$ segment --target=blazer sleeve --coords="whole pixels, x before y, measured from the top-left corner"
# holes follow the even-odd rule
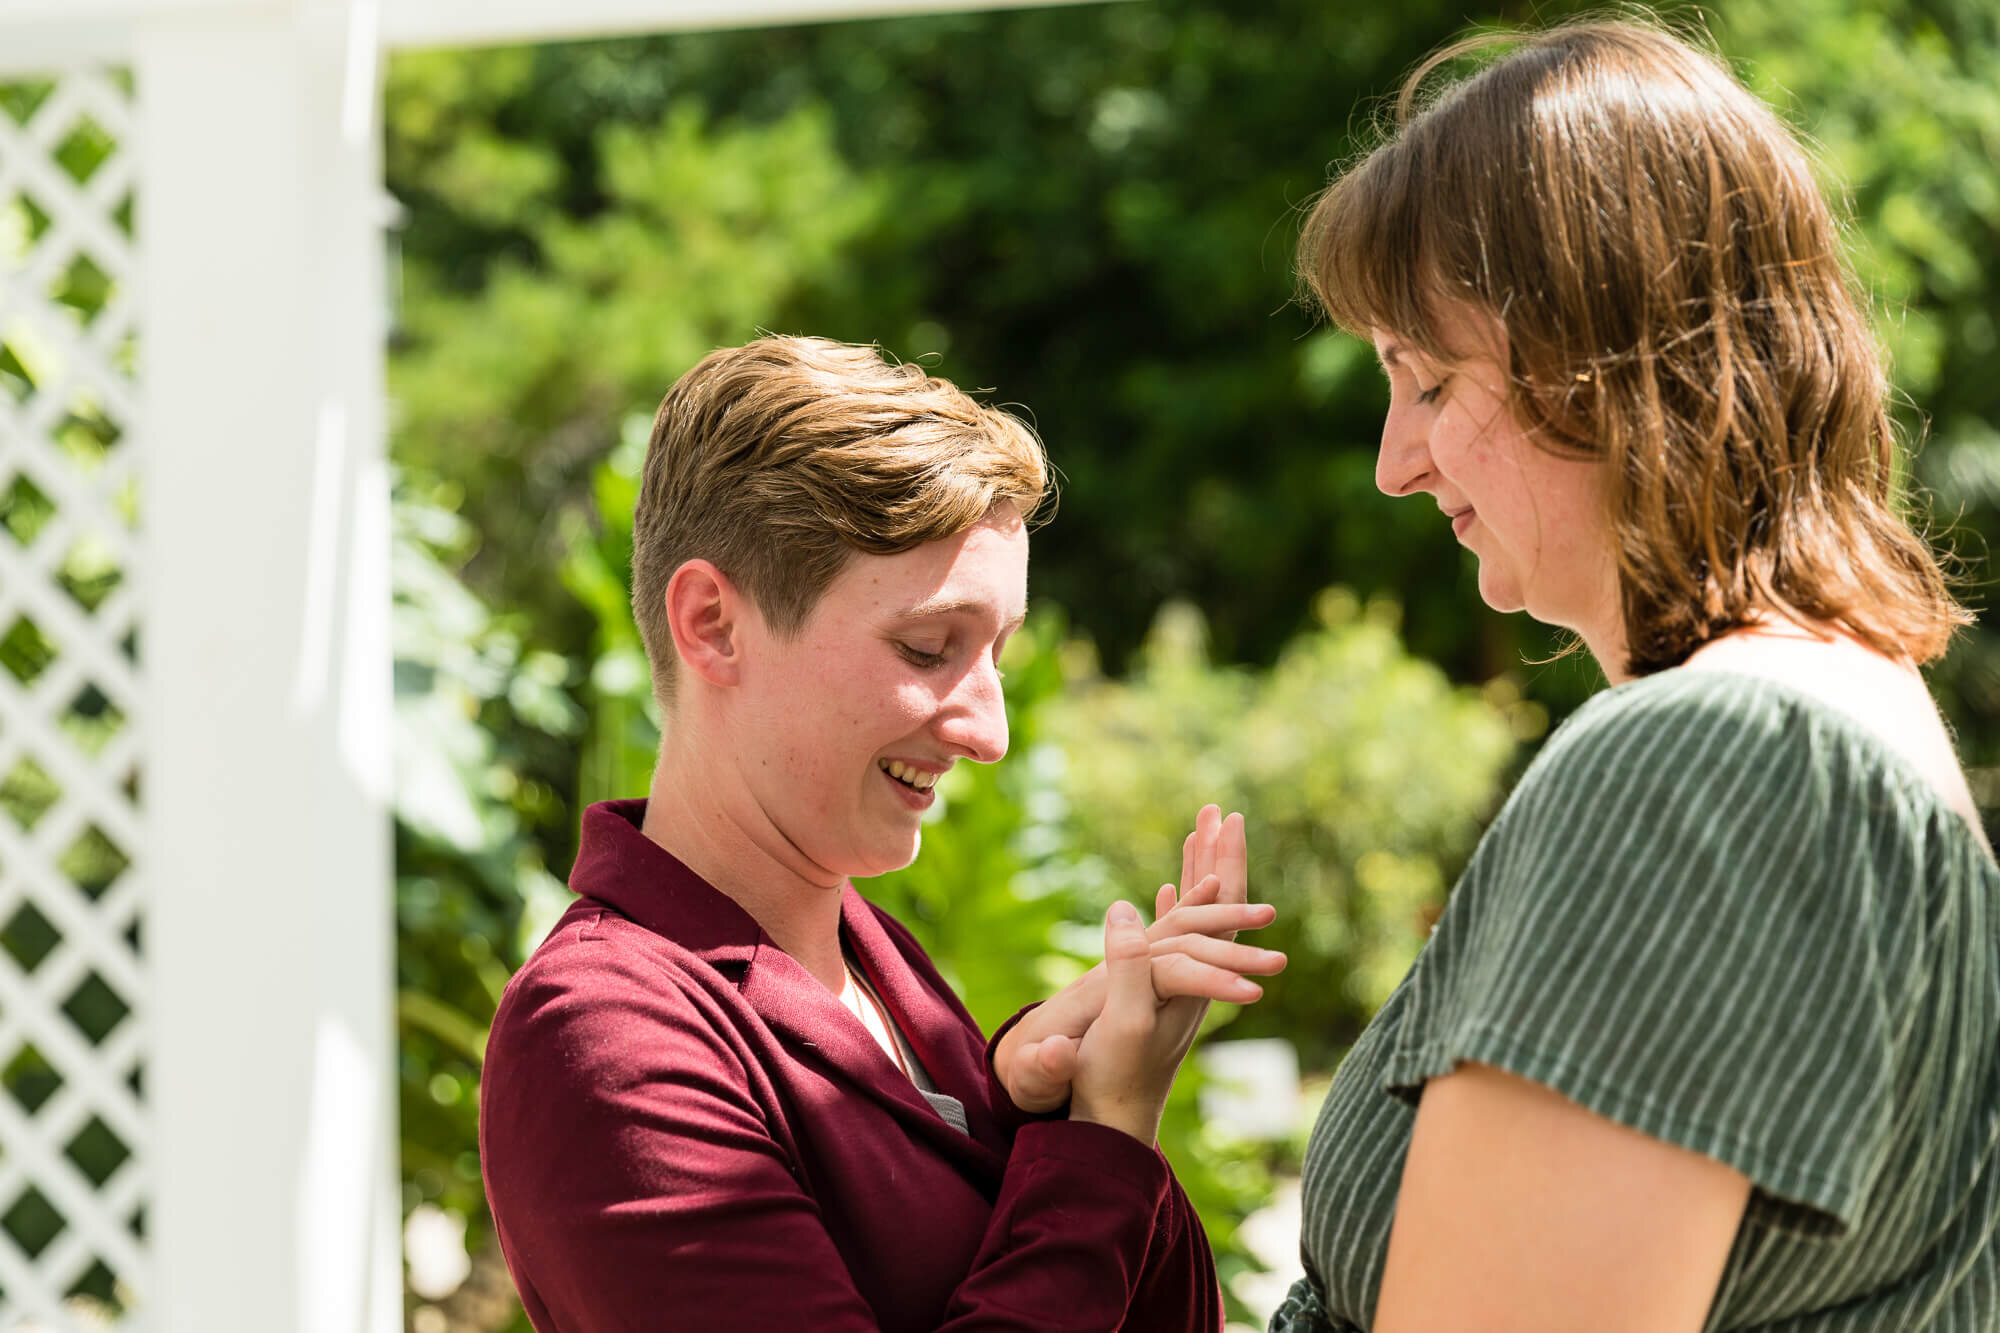
[[[662,985],[658,975],[616,977],[617,964],[596,959],[585,978],[559,967],[523,969],[497,1017],[482,1096],[481,1147],[490,1201],[524,1304],[543,1333],[654,1333],[663,1328],[787,1328],[862,1333],[878,1327],[767,1115],[769,1086],[697,989]],[[1191,1208],[1159,1153],[1108,1127],[1066,1122],[1032,1123],[1018,1131],[976,1260],[950,1301],[938,1333],[1106,1333],[1114,1329],[1220,1329],[1213,1265]]]

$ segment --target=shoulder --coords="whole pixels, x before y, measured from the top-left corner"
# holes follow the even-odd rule
[[[1712,642],[1688,661],[1690,673],[1715,672],[1762,681],[1767,689],[1795,698],[1803,711],[1817,713],[1828,728],[1866,740],[1857,750],[1873,753],[1883,766],[1917,778],[1975,831],[1981,827],[1980,817],[1955,751],[1953,739],[1921,673],[1910,661],[1892,659],[1844,635],[1740,634]]]
[[[1882,878],[1966,838],[1933,789],[1883,743],[1851,719],[1783,683],[1726,672],[1676,669],[1608,690],[1583,707],[1552,736],[1514,791],[1478,849],[1463,886],[1489,910],[1508,904],[1550,929],[1545,914],[1581,911],[1618,917],[1669,910],[1714,915],[1720,895],[1748,914],[1797,908],[1823,921],[1831,896],[1871,900]]]
[[[734,1136],[762,1142],[772,1115],[753,1020],[729,980],[692,955],[594,900],[582,899],[575,905],[507,985],[491,1026],[480,1083],[480,1131],[485,1178],[498,1208],[542,1207],[580,1187],[578,1171],[596,1182],[656,1169],[631,1153],[638,1136],[659,1134],[711,1144]]]
[[[509,981],[502,1002],[502,1012],[560,996],[615,996],[630,990],[653,990],[664,977],[686,970],[675,946],[599,902],[584,896],[573,904]]]
[[[1556,793],[1601,808],[1666,797],[1704,803],[1727,799],[1731,809],[1779,804],[1795,811],[1809,806],[1836,812],[1856,805],[1924,823],[1942,806],[1951,805],[1950,791],[1910,755],[1899,737],[1915,729],[1913,720],[1891,721],[1909,710],[1900,700],[1884,718],[1860,716],[1825,697],[1824,691],[1778,677],[1721,669],[1682,667],[1615,687],[1596,696],[1555,731],[1518,786],[1516,795],[1531,803]]]
[[[507,984],[493,1022],[487,1050],[486,1084],[589,1085],[607,1077],[634,1073],[639,1065],[670,1067],[685,1062],[711,1063],[732,1047],[726,1032],[735,1025],[727,980],[690,953],[633,922],[603,904],[586,898],[577,901]]]
[[[1793,694],[1756,679],[1676,669],[1610,689],[1593,698],[1555,731],[1521,779],[1494,830],[1498,834],[1523,825],[1540,830],[1553,820],[1567,831],[1612,823],[1623,836],[1636,837],[1647,830],[1630,824],[1641,813],[1683,810],[1700,820],[1720,805],[1735,810],[1782,807],[1789,817],[1828,801],[1824,726]]]
[[[1662,761],[1698,756],[1704,749],[1730,743],[1737,746],[1782,747],[1791,739],[1796,723],[1794,700],[1765,681],[1730,673],[1674,669],[1609,689],[1592,698],[1555,732],[1544,752],[1557,758],[1648,757]]]
[[[728,978],[693,955],[599,902],[582,898],[509,982],[495,1016],[481,1073],[479,1103],[481,1169],[492,1211],[507,1230],[539,1251],[540,1278],[578,1260],[580,1249],[612,1242],[623,1209],[631,1226],[647,1200],[694,1196],[737,1173],[769,1162],[790,1169],[779,1137],[783,1120],[751,1013]]]

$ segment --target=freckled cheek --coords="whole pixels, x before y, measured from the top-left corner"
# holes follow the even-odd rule
[[[1457,419],[1454,413],[1441,419],[1431,441],[1431,453],[1434,464],[1447,478],[1462,483],[1489,461],[1491,449],[1479,434]]]
[[[944,705],[944,699],[939,692],[920,683],[911,682],[904,685],[893,692],[891,704],[885,713],[908,728],[920,725],[938,712]]]

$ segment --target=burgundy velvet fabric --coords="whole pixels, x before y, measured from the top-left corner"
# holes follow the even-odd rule
[[[946,1124],[841,1004],[728,899],[639,832],[643,801],[591,806],[570,885],[582,895],[508,986],[491,1033],[481,1091],[481,1161],[503,1251],[531,1319],[541,1333],[754,1329],[798,1332],[1031,1330],[1041,1333],[1219,1331],[1223,1317],[1212,1255],[1192,1208],[1158,1152],[1103,1126],[1021,1117],[992,1078],[985,1039],[906,929],[847,888],[842,908],[844,937],[939,1089],[965,1102],[970,1134]]]

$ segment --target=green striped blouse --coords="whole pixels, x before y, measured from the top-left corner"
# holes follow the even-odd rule
[[[1968,825],[1908,761],[1847,715],[1787,686],[1743,675],[1682,668],[1606,691],[1577,712],[1546,744],[1484,837],[1427,947],[1339,1069],[1305,1154],[1303,1256],[1307,1274],[1272,1321],[1272,1333],[1353,1333],[1372,1324],[1404,1155],[1424,1081],[1470,1059],[1547,1085],[1592,1111],[1734,1166],[1755,1187],[1705,1329],[1843,1333],[2000,1329],[2000,870]]]

